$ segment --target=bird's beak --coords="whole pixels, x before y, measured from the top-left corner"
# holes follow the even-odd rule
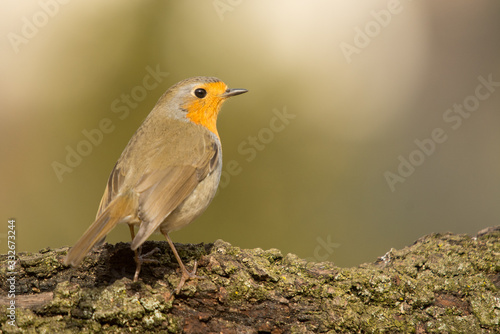
[[[221,96],[221,97],[226,98],[242,94],[248,92],[248,90],[244,89],[240,89],[237,88],[233,89],[227,89]]]

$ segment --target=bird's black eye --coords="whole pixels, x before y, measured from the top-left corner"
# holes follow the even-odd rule
[[[199,98],[203,98],[205,97],[207,93],[205,89],[199,88],[194,91],[195,96]]]

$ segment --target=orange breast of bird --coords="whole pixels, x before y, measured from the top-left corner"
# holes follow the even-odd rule
[[[217,117],[224,99],[220,96],[227,90],[227,86],[222,82],[213,82],[207,83],[200,88],[204,88],[208,93],[206,97],[202,99],[198,99],[183,106],[188,112],[186,116],[194,123],[205,127],[219,137],[216,126]]]

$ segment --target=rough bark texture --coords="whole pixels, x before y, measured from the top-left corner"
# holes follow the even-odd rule
[[[139,282],[132,282],[135,265],[129,244],[105,245],[91,253],[77,269],[61,264],[68,248],[20,254],[17,262],[15,326],[9,324],[9,275],[6,255],[1,255],[0,328],[3,333],[143,333],[147,332],[170,333],[444,333],[500,333],[500,227],[484,230],[475,237],[448,233],[425,236],[402,250],[392,249],[376,262],[353,268],[339,268],[330,263],[314,263],[303,260],[292,254],[283,255],[278,249],[240,249],[218,239],[214,244],[177,245],[180,254],[190,268],[198,259],[198,274],[207,278],[188,281],[178,296],[171,294],[179,279],[178,266],[166,242],[146,242],[143,253],[158,247],[161,251],[153,256],[160,263],[144,265]]]

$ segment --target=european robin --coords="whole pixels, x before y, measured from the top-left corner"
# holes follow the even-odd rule
[[[153,232],[160,232],[164,235],[178,262],[182,275],[176,290],[177,294],[188,278],[196,278],[196,261],[192,272],[187,270],[178,254],[168,234],[189,224],[205,210],[215,195],[220,180],[222,164],[222,148],[216,125],[217,117],[223,103],[227,98],[247,92],[247,89],[229,89],[226,84],[214,77],[195,77],[181,81],[170,88],[162,95],[153,109],[129,141],[110,174],[95,220],[67,255],[64,264],[77,266],[95,244],[103,242],[107,234],[119,223],[128,223],[132,237],[131,248],[135,253],[136,269],[134,281],[138,279],[141,265],[144,261],[140,254],[141,246]],[[139,227],[136,234],[134,229],[135,226]]]

